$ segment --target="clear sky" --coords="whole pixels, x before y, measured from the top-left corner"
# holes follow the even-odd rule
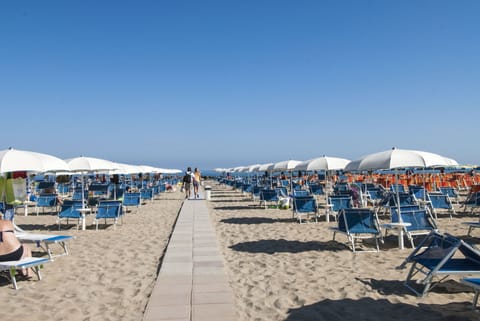
[[[10,147],[48,153],[63,158],[87,156],[104,158],[119,162],[178,168],[189,166],[204,168],[231,167],[293,159],[304,160],[324,155],[352,159],[393,147],[423,150],[454,158],[460,163],[479,164],[480,82],[480,0],[321,1],[242,0],[192,1],[131,0],[127,1],[4,0],[0,2],[0,104],[2,121],[1,150]]]

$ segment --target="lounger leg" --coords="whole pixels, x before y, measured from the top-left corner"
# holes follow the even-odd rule
[[[472,302],[472,310],[475,310],[477,305],[480,292],[479,290],[475,290],[475,293],[474,298]]]
[[[15,268],[11,267],[9,271],[9,275],[14,288],[16,290],[18,289],[15,276],[16,272]]]

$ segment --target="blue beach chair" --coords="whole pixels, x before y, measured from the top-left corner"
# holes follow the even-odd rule
[[[38,217],[40,208],[42,209],[43,214],[46,208],[51,210],[53,209],[56,213],[57,209],[57,194],[40,194],[37,199],[35,208],[36,214]]]
[[[315,222],[318,222],[317,218],[318,216],[318,209],[316,201],[314,196],[294,196],[292,202],[293,218],[297,217],[299,223],[302,223],[302,215],[306,215],[308,221],[310,214],[313,214],[315,218]]]
[[[429,194],[428,192],[429,205],[430,205],[435,216],[435,218],[438,218],[438,210],[446,210],[449,214],[451,220],[452,218],[452,213],[456,214],[452,203],[449,196],[440,192],[430,192]]]
[[[408,264],[412,264],[405,281],[404,285],[418,296],[423,297],[433,288],[451,275],[462,276],[476,275],[480,276],[480,254],[479,250],[460,239],[446,233],[442,234],[436,231],[432,231],[413,251],[402,263],[398,268],[400,269],[405,268]],[[435,279],[440,279],[434,284]],[[418,274],[421,277],[415,279]]]
[[[327,199],[327,221],[329,221],[329,215],[331,214],[333,215],[335,220],[337,220],[337,216],[338,216],[340,211],[344,209],[348,209],[353,207],[352,197],[351,196],[339,195],[329,195]]]
[[[402,228],[411,244],[412,248],[416,247],[414,246],[414,237],[421,235],[428,235],[432,231],[434,231],[438,229],[435,221],[428,210],[424,208],[420,208],[419,206],[406,206],[400,208],[400,213],[398,213],[398,209],[394,207],[391,208],[391,223],[406,223],[410,224]],[[388,227],[388,224],[385,225]]]
[[[333,240],[335,240],[336,233],[341,233],[346,235],[351,245],[353,253],[357,251],[355,245],[357,239],[369,239],[374,238],[376,245],[376,251],[379,252],[379,245],[378,241],[382,236],[377,215],[373,210],[362,208],[349,208],[341,210],[338,219],[338,226],[334,228],[330,228],[334,231]]]
[[[118,201],[101,201],[97,207],[97,211],[95,219],[96,229],[98,231],[98,224],[99,220],[103,219],[106,225],[107,223],[107,219],[113,219],[114,230],[119,219],[121,219],[123,224],[123,215],[122,202]]]
[[[135,207],[137,210],[137,212],[141,204],[141,195],[139,192],[135,192],[133,193],[125,193],[123,196],[123,201],[122,199],[123,205],[126,209],[127,209],[131,207]]]
[[[272,189],[264,189],[260,191],[260,205],[261,207],[263,203],[263,205],[266,210],[268,203],[271,203],[277,205],[279,200],[278,192],[276,190]]]
[[[61,207],[61,208],[57,216],[58,229],[60,230],[61,226],[61,222],[62,220],[66,220],[68,225],[69,224],[69,220],[72,219],[77,220],[77,231],[79,228],[79,226],[83,218],[82,213],[78,210],[82,208],[82,202],[80,201],[73,201],[65,200]]]

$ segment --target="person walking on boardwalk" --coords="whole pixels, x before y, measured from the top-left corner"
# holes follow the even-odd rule
[[[186,172],[183,178],[183,188],[185,192],[185,197],[186,199],[190,198],[191,192],[191,187],[194,177],[190,167],[188,167]]]
[[[198,198],[199,196],[199,188],[201,180],[201,174],[197,167],[196,169],[195,167],[193,175],[193,185],[195,198]]]

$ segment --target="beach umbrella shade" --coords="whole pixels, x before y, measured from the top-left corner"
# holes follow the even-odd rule
[[[320,157],[301,162],[295,166],[295,170],[311,171],[318,170],[326,170],[324,171],[333,170],[343,170],[350,160],[342,158],[322,156]]]
[[[116,169],[112,170],[109,171],[109,174],[114,175],[125,175],[134,174],[139,172],[139,168],[136,166],[128,164],[120,163],[115,163],[115,165]]]
[[[66,160],[72,172],[81,173],[82,201],[82,206],[83,210],[85,207],[84,190],[85,192],[84,181],[84,174],[91,172],[99,172],[103,171],[107,172],[112,171],[118,168],[117,164],[108,160],[97,158],[82,156]],[[82,230],[85,230],[85,219],[83,219],[82,226]]]
[[[10,148],[5,150],[0,151],[0,173],[14,172],[18,171],[41,172],[69,171],[69,167],[67,163],[61,159],[51,155],[42,153],[20,150]]]
[[[325,191],[326,190],[325,196],[325,200],[328,201],[328,190],[330,186],[328,175],[328,170],[343,170],[350,160],[342,158],[322,156],[320,157],[301,162],[295,166],[295,170],[302,171],[308,171],[325,170],[327,174],[326,179]],[[329,216],[327,214],[327,220],[329,220]]]
[[[292,160],[285,160],[287,161],[283,161],[275,163],[273,167],[273,171],[290,171],[295,169],[295,167],[302,161]]]
[[[265,163],[267,164],[263,164],[259,166],[258,171],[261,172],[268,172],[273,170],[273,168],[274,164],[272,163]]]
[[[455,160],[433,153],[422,151],[392,148],[392,149],[367,155],[353,161],[346,165],[345,170],[348,171],[365,171],[387,169],[414,168],[422,168],[436,166],[451,166],[458,164]],[[400,212],[399,192],[397,188],[397,201],[398,211]],[[396,175],[398,179],[398,173]]]
[[[254,165],[250,165],[248,168],[248,172],[258,172],[261,165],[260,164],[256,164]]]
[[[82,156],[66,160],[69,166],[71,171],[78,172],[92,172],[109,171],[117,169],[118,164],[111,161],[103,159],[90,157]]]
[[[410,168],[422,168],[436,166],[453,166],[458,164],[455,160],[436,154],[424,151],[408,150],[393,148],[392,149],[367,155],[362,157],[347,164],[345,168],[346,171],[353,171],[374,170],[387,169]]]

